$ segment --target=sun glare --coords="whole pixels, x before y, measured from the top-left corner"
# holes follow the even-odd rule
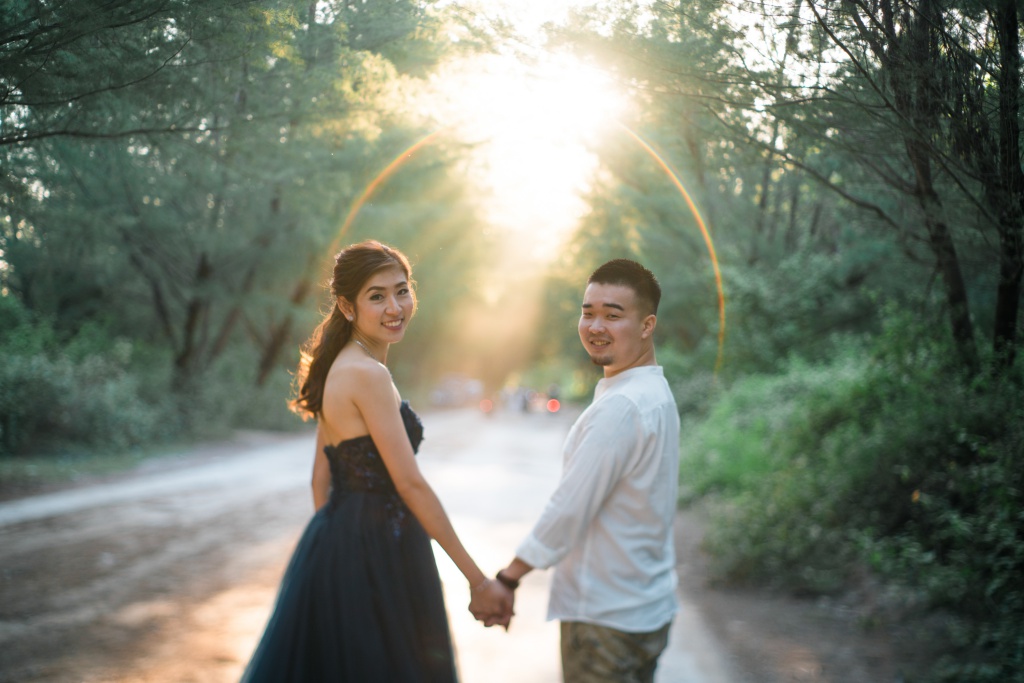
[[[434,78],[433,115],[460,140],[473,146],[475,151],[470,162],[470,178],[477,184],[488,223],[528,247],[533,258],[548,259],[575,225],[587,207],[581,196],[598,161],[587,148],[623,113],[623,100],[607,75],[569,55],[549,55],[528,64],[500,54],[490,58],[452,64]]]

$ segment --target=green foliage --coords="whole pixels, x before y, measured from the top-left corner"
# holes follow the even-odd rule
[[[287,403],[290,396],[292,376],[288,368],[276,368],[261,386],[253,386],[252,368],[256,361],[252,349],[240,347],[224,354],[201,378],[183,391],[179,388],[176,398],[176,410],[190,439],[226,436],[234,429],[271,430],[290,431],[302,428],[303,421],[289,409]]]
[[[604,64],[632,89],[638,106],[626,122],[652,145],[679,177],[704,216],[722,262],[728,301],[734,304],[731,328],[771,332],[763,338],[743,337],[727,367],[740,371],[770,371],[798,345],[802,354],[818,343],[822,329],[870,328],[873,322],[851,291],[864,286],[901,297],[933,287],[944,294],[945,317],[965,366],[978,367],[974,330],[994,330],[988,341],[1016,339],[1020,279],[999,264],[1018,263],[1023,217],[1020,155],[997,162],[997,150],[1018,148],[1021,71],[1015,3],[932,3],[909,0],[834,4],[821,13],[799,3],[730,3],[696,0],[685,5],[658,2],[640,11],[633,3],[609,2],[574,14],[570,25],[553,32],[557,40]],[[674,190],[614,144],[599,149],[605,177],[594,189],[590,222],[604,223],[600,245],[626,246],[657,261],[659,254],[670,254],[678,271],[699,269],[694,229]],[[696,348],[715,327],[698,278],[687,283],[691,304],[677,329],[687,348]],[[811,268],[806,282],[784,272],[798,251]],[[826,259],[833,263],[833,275],[820,270]],[[874,21],[880,13],[895,18],[889,23]]]
[[[0,370],[0,453],[9,454],[36,451],[86,451],[97,448],[122,449],[166,436],[167,423],[161,415],[165,406],[142,400],[139,377],[130,373],[132,344],[121,338],[100,351],[88,331],[80,338],[72,339],[66,350],[59,350],[53,342],[56,336],[50,325],[22,319],[21,323],[7,330],[0,339],[0,354],[5,358]],[[9,297],[0,297],[5,314],[16,307]]]
[[[4,7],[10,21],[0,29],[0,81],[10,85],[0,97],[4,136],[0,136],[0,289],[19,299],[33,314],[52,320],[54,330],[65,338],[92,321],[111,333],[166,352],[159,361],[172,364],[176,389],[204,383],[221,359],[241,345],[255,366],[250,380],[265,384],[313,323],[311,300],[347,209],[373,176],[423,132],[401,98],[403,77],[445,50],[444,40],[427,46],[424,38],[441,34],[441,20],[420,3],[400,2],[356,6],[331,2],[302,6],[279,1],[186,3],[72,0],[52,9],[34,2]],[[400,208],[372,236],[387,240],[406,236],[393,226],[417,229],[436,215],[421,210],[419,222],[403,220],[413,208],[391,201]],[[443,201],[464,228],[459,197],[450,194]],[[411,173],[418,185],[405,193],[429,193],[424,173]]]
[[[656,347],[657,362],[663,367],[664,375],[674,394],[680,415],[685,419],[706,415],[716,398],[719,386],[719,381],[714,372],[715,350],[710,348],[705,354],[700,350],[688,353],[680,349],[674,342],[670,340]]]
[[[729,264],[723,270],[728,296],[728,309],[725,372],[731,376],[739,376],[748,372],[771,372],[784,366],[790,358],[797,357],[809,360],[823,360],[837,353],[835,341],[849,332],[868,332],[876,323],[875,303],[867,294],[866,286],[879,285],[886,274],[882,258],[859,258],[854,253],[826,254],[803,248],[772,261],[744,267]]]
[[[958,681],[1018,681],[1024,608],[1024,476],[1019,462],[1024,450],[1024,393],[1019,375],[972,381],[958,373],[950,345],[911,317],[889,314],[883,335],[867,343],[847,343],[844,353],[822,364],[790,363],[782,375],[746,377],[724,391],[707,418],[684,429],[682,484],[690,496],[711,495],[718,501],[716,527],[709,540],[719,574],[725,579],[763,583],[814,593],[838,591],[865,566],[959,617],[965,625],[963,645],[937,673]]]
[[[71,338],[63,338],[49,322],[35,320],[13,297],[0,297],[0,354],[5,360],[0,366],[0,455],[59,454],[74,456],[117,453],[130,449],[147,449],[160,444],[223,436],[233,428],[294,429],[302,423],[286,407],[290,378],[286,370],[277,370],[262,387],[252,388],[253,351],[242,348],[225,355],[199,383],[175,390],[172,366],[166,352],[123,337],[115,337],[97,324],[89,324]]]
[[[235,427],[289,429],[301,424],[286,408],[298,346],[317,320],[333,249],[369,236],[394,244],[412,256],[423,291],[421,315],[396,356],[396,375],[402,383],[427,385],[438,366],[466,356],[452,310],[488,262],[468,186],[457,170],[464,151],[441,139],[404,158],[400,155],[430,127],[406,100],[420,88],[411,82],[449,52],[448,14],[421,2],[356,3],[226,2],[183,3],[160,0],[70,0],[53,5],[25,2],[3,4],[0,25],[0,201],[0,436],[4,454],[99,452],[223,435]],[[379,186],[351,226],[344,220],[360,193],[397,157],[403,169]]]
[[[760,581],[800,591],[829,592],[841,587],[850,556],[843,530],[834,528],[837,511],[829,509],[837,493],[843,496],[844,479],[849,473],[836,452],[801,442],[804,435],[836,419],[826,411],[816,415],[810,411],[824,402],[856,391],[861,379],[858,360],[854,355],[824,366],[812,366],[795,362],[787,374],[776,376],[750,376],[722,392],[706,419],[689,423],[683,428],[681,490],[689,498],[714,494],[726,501],[709,544],[716,556],[716,572],[733,580]],[[844,475],[836,479],[836,469]]]

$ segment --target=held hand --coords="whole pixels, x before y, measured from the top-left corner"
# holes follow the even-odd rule
[[[512,591],[498,581],[491,579],[487,579],[471,589],[471,602],[469,606],[469,610],[477,620],[483,622],[485,627],[489,627],[497,624],[504,626],[507,630],[513,615],[514,595]]]
[[[489,627],[496,625],[503,626],[507,632],[510,625],[511,619],[514,614],[514,592],[507,587],[496,582],[497,588],[503,595],[503,599],[505,606],[504,611],[490,615],[483,620],[484,627]]]
[[[496,581],[494,581],[494,590],[500,597],[501,610],[492,614],[484,619],[484,626],[488,628],[495,625],[501,625],[507,632],[514,613],[514,592],[507,587]]]

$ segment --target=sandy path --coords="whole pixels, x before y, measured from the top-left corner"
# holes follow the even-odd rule
[[[238,677],[267,618],[284,565],[311,510],[307,486],[312,445],[310,436],[282,438],[269,435],[209,457],[197,457],[185,467],[135,473],[115,481],[0,504],[0,682],[115,681],[234,681]],[[462,537],[481,565],[493,571],[504,564],[543,506],[560,470],[560,447],[572,415],[503,415],[487,417],[468,410],[426,415],[427,433],[419,459]],[[517,595],[517,616],[510,633],[479,627],[465,609],[469,594],[459,572],[443,553],[437,553],[463,681],[559,681],[557,626],[544,620],[549,572],[531,573]],[[724,660],[704,624],[689,610],[672,634],[677,645],[664,657],[659,682],[727,683]]]

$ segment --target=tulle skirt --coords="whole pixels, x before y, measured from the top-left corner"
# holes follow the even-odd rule
[[[302,535],[283,578],[272,615],[241,681],[248,683],[320,682],[451,683],[457,680],[453,651],[438,573],[428,536],[398,497],[366,492],[341,492],[315,514]]]

